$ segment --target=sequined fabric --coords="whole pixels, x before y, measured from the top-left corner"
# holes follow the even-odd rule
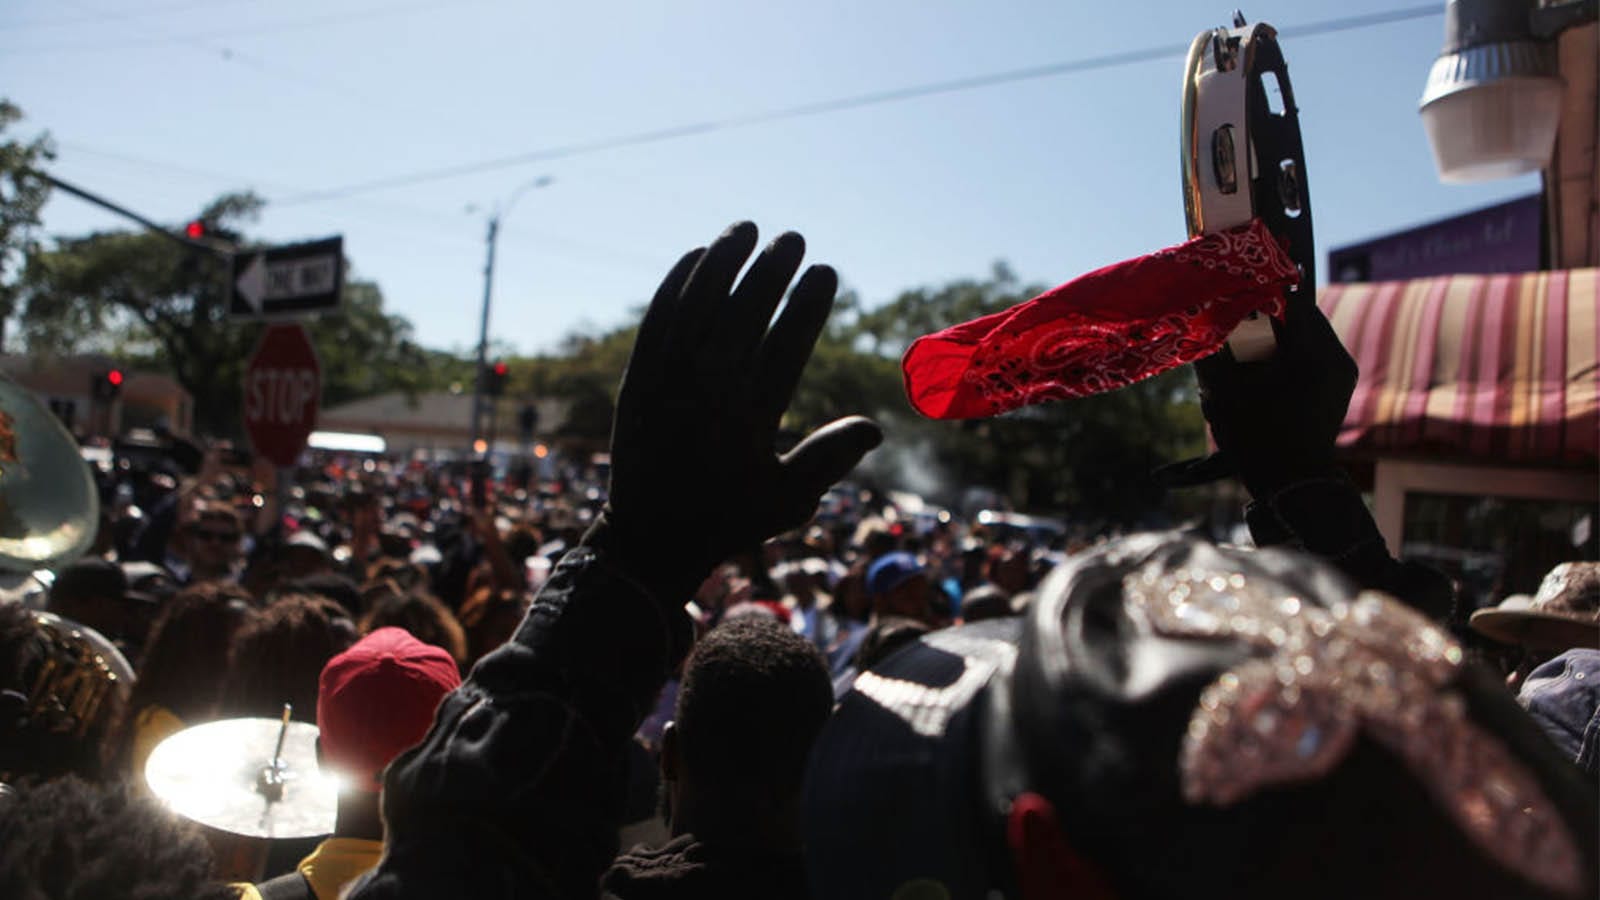
[[[1131,613],[1165,635],[1238,641],[1257,649],[1260,655],[1224,673],[1204,689],[1190,721],[1178,765],[1186,800],[1227,807],[1271,786],[1317,779],[1340,765],[1358,736],[1366,736],[1393,752],[1485,854],[1534,883],[1571,896],[1581,890],[1582,872],[1572,837],[1534,777],[1499,742],[1469,718],[1463,698],[1451,688],[1462,659],[1462,649],[1442,631],[1410,609],[1380,593],[1364,592],[1351,602],[1325,607],[1261,588],[1238,574],[1184,570],[1165,572],[1153,566],[1127,576],[1123,585]]]

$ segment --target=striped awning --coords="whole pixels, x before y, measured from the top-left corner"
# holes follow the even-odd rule
[[[1584,269],[1504,275],[1457,275],[1397,282],[1328,285],[1318,301],[1360,367],[1360,378],[1338,443],[1344,448],[1365,453],[1546,465],[1593,465],[1600,460],[1600,332],[1596,327],[1600,300],[1600,269]]]

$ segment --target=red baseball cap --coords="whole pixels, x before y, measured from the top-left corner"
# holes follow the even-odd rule
[[[324,764],[347,775],[355,790],[379,792],[385,767],[400,753],[420,742],[428,731],[441,698],[461,684],[459,669],[444,649],[421,642],[400,627],[383,627],[369,634],[328,662],[320,674],[317,717]]]

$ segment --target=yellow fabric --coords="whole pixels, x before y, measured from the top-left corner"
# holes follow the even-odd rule
[[[152,704],[139,711],[135,719],[130,761],[131,771],[139,783],[143,783],[143,773],[149,755],[161,741],[184,728],[184,724],[173,712],[158,704]]]
[[[311,885],[318,900],[337,900],[341,891],[359,876],[377,865],[383,850],[382,842],[356,838],[333,837],[322,841],[312,853],[300,862],[298,869]]]
[[[334,837],[322,841],[315,850],[298,864],[297,869],[310,885],[317,900],[337,900],[343,889],[362,874],[376,866],[381,856],[383,847],[382,842],[363,839]],[[263,900],[253,883],[233,883],[232,887],[238,890],[240,900]]]

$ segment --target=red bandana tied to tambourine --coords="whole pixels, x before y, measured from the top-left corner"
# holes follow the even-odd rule
[[[1003,312],[988,315],[915,340],[901,360],[906,390],[913,408],[932,419],[960,419],[989,416],[1048,401],[1086,396],[1118,389],[1220,351],[1233,329],[1254,312],[1282,316],[1284,292],[1301,279],[1294,261],[1259,218],[1247,224],[1093,271]]]

